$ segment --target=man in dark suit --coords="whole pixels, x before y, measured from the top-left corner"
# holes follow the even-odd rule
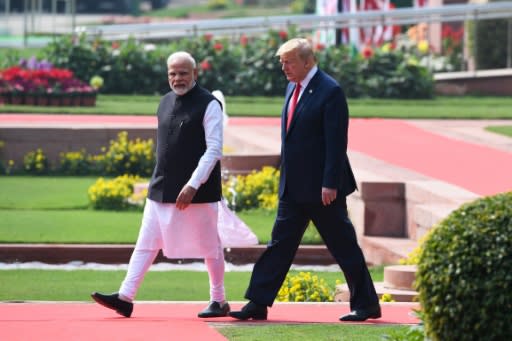
[[[245,297],[250,300],[240,311],[231,311],[230,316],[242,320],[267,318],[267,308],[272,305],[289,269],[306,228],[311,220],[315,225],[330,252],[344,273],[350,292],[350,313],[340,317],[340,321],[364,321],[369,318],[381,318],[379,301],[362,252],[357,242],[355,230],[347,214],[346,197],[356,189],[356,184],[347,155],[348,126],[349,118],[347,102],[343,90],[336,81],[317,67],[311,43],[307,39],[295,38],[284,43],[277,52],[284,73],[289,81],[286,93],[286,101],[282,111],[281,160],[278,209],[270,241],[255,265]]]

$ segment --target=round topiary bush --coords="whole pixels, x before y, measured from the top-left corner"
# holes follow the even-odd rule
[[[512,340],[512,191],[490,197],[486,197],[464,205],[453,212],[436,227],[425,241],[419,259],[416,286],[419,293],[419,300],[423,309],[426,335],[433,340]]]

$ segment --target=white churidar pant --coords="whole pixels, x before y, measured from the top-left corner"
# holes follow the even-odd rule
[[[121,297],[130,301],[134,299],[137,291],[146,273],[156,257],[161,248],[166,258],[203,258],[209,274],[210,286],[210,300],[221,302],[225,299],[224,280],[224,259],[222,246],[217,229],[218,219],[218,203],[191,204],[184,210],[178,210],[174,204],[160,203],[147,199],[143,215],[141,227],[135,248],[130,260],[127,273],[119,291]]]

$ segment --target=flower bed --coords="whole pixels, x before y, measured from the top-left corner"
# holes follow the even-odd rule
[[[73,72],[67,69],[54,68],[48,62],[38,62],[34,58],[29,62],[22,61],[18,66],[10,67],[0,71],[0,103],[16,105],[69,106],[94,106],[96,102],[97,89],[82,81],[74,77]]]

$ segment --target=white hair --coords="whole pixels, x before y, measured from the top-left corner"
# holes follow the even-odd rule
[[[176,61],[186,61],[190,63],[193,69],[197,68],[196,67],[196,62],[194,58],[188,52],[182,51],[178,51],[173,53],[168,57],[167,62],[167,66],[169,67],[171,63],[175,62]]]

